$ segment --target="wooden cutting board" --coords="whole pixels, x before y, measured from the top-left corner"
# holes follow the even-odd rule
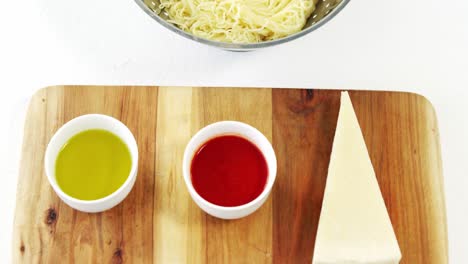
[[[42,89],[33,96],[26,121],[17,196],[13,243],[14,262],[27,263],[234,263],[311,263],[327,172],[339,107],[340,92],[327,90],[157,87],[82,87],[61,86]],[[352,91],[351,96],[403,256],[401,263],[447,264],[447,238],[444,193],[438,131],[435,113],[430,103],[421,96],[405,93]],[[189,196],[183,181],[181,163],[185,145],[194,133],[204,126],[219,120],[239,120],[253,125],[265,134],[273,144],[278,160],[278,172],[275,185],[267,202],[255,213],[242,219],[227,221],[214,218],[201,211]],[[86,214],[72,209],[60,201],[48,183],[42,167],[46,145],[56,130],[71,118],[88,113],[101,113],[116,117],[125,123],[136,136],[140,152],[138,177],[132,192],[120,205],[104,213]]]

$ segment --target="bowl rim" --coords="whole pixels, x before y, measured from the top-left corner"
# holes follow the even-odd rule
[[[269,47],[288,42],[303,36],[319,28],[325,24],[338,14],[351,0],[342,0],[333,10],[320,20],[306,29],[300,31],[288,36],[279,39],[262,42],[254,43],[231,43],[227,42],[215,41],[199,37],[184,31],[179,28],[173,24],[168,22],[162,18],[149,8],[144,2],[144,0],[134,0],[143,10],[146,13],[160,24],[171,31],[176,33],[184,37],[195,41],[201,43],[211,46],[224,49],[241,51],[246,50],[250,50]]]
[[[193,200],[201,202],[205,207],[216,210],[223,213],[230,212],[237,212],[248,209],[253,207],[265,199],[269,194],[273,188],[277,174],[277,161],[276,154],[271,143],[265,135],[255,127],[243,122],[231,120],[225,120],[212,123],[202,128],[193,135],[185,147],[182,164],[183,177],[188,191],[193,198]],[[199,147],[204,144],[203,142],[199,144],[195,144],[195,141],[205,132],[225,125],[232,125],[240,127],[243,129],[249,130],[258,135],[266,144],[267,151],[272,154],[272,164],[267,161],[268,171],[269,169],[267,182],[265,187],[257,197],[247,203],[236,206],[221,206],[208,201],[199,194],[195,189],[191,181],[190,165],[194,154],[189,152],[189,146],[195,146]],[[231,133],[234,134],[239,135],[256,145],[252,141],[241,134],[235,133]],[[264,156],[266,155],[265,151],[261,149],[257,146]],[[216,136],[222,135],[220,133]]]
[[[114,199],[130,186],[133,180],[137,177],[137,172],[139,159],[138,146],[135,137],[128,127],[122,122],[114,117],[102,114],[92,113],[94,114],[86,114],[75,117],[61,126],[54,134],[47,145],[44,158],[44,165],[45,173],[49,183],[57,194],[62,198],[63,197],[77,205],[98,205]],[[113,192],[101,198],[92,200],[83,200],[67,194],[61,188],[52,178],[56,176],[51,174],[49,163],[51,159],[56,159],[58,155],[53,157],[52,156],[50,147],[51,143],[57,141],[60,135],[65,131],[71,127],[76,126],[85,119],[104,119],[117,126],[121,127],[130,137],[126,140],[107,129],[101,128],[95,128],[97,129],[101,129],[109,132],[120,138],[128,148],[132,159],[131,169],[124,183],[117,189]],[[127,144],[131,144],[136,150],[135,156],[133,156],[130,149],[132,147]],[[79,133],[90,129],[86,129],[70,135],[67,140]],[[66,144],[66,140],[62,146]],[[56,160],[52,163],[55,164]]]

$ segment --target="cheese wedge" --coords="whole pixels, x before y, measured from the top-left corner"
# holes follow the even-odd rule
[[[362,263],[377,264],[392,264],[399,263],[401,254],[395,234],[380,190],[358,121],[349,96],[347,92],[341,92],[341,103],[329,167],[327,180],[316,239],[313,264],[330,264],[334,263],[347,264],[358,264]]]

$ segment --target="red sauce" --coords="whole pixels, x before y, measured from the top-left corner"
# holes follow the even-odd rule
[[[206,200],[214,204],[222,206],[239,206],[250,202],[259,196],[265,188],[268,175],[268,170],[266,161],[259,148],[248,140],[238,136],[230,135],[224,135],[212,139],[203,144],[195,154],[192,160],[191,167],[191,178],[193,186],[197,193]]]

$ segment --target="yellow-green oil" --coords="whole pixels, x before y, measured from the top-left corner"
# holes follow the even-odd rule
[[[119,137],[108,131],[97,129],[91,129],[79,133],[75,135],[66,142],[58,154],[55,165],[55,175],[57,183],[63,192],[75,198],[82,200],[94,200],[102,198],[114,192],[125,182],[129,175],[132,163],[130,153],[127,146]]]

